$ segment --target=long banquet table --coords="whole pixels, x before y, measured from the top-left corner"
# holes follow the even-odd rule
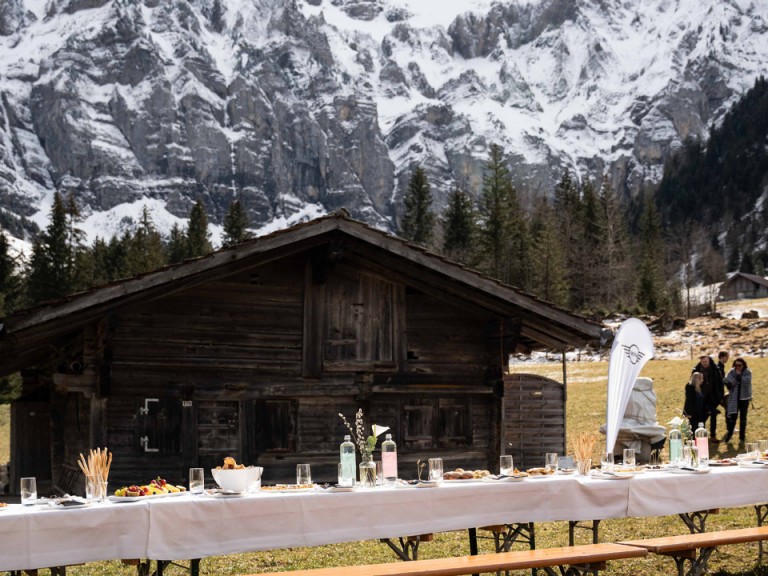
[[[221,498],[187,495],[171,498],[150,498],[136,502],[95,504],[82,508],[60,510],[41,505],[30,507],[12,505],[0,512],[0,571],[38,568],[120,558],[185,559],[289,547],[311,546],[464,529],[487,525],[566,520],[598,520],[614,518],[669,515],[708,509],[762,504],[768,500],[768,471],[735,467],[713,468],[709,474],[675,474],[667,472],[646,472],[625,480],[610,480],[579,476],[555,476],[500,483],[444,482],[436,488],[380,488],[340,493],[321,491],[290,493],[264,492],[239,498]]]

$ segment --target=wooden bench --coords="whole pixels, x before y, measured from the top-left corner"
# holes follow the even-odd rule
[[[609,543],[579,546],[508,552],[501,553],[381,564],[292,571],[290,576],[457,576],[491,572],[537,568],[552,576],[558,576],[557,568],[560,574],[577,575],[603,569],[607,561],[612,560],[642,557],[648,555],[645,548]],[[264,574],[253,574],[248,576],[268,576]]]
[[[695,533],[677,536],[625,541],[620,543],[625,545],[644,548],[650,552],[673,557],[677,566],[677,572],[679,576],[699,576],[706,571],[709,558],[714,550],[719,546],[768,540],[768,526],[757,527],[705,533]],[[691,562],[689,571],[685,572],[685,561]]]

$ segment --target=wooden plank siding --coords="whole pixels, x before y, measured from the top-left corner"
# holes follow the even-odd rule
[[[560,350],[599,337],[601,326],[353,220],[342,212],[160,270],[100,287],[5,318],[0,333],[0,373],[21,369],[25,401],[39,400],[50,408],[50,430],[42,430],[31,447],[16,440],[11,459],[21,462],[20,449],[39,451],[38,466],[50,468],[53,483],[75,465],[78,453],[106,445],[114,452],[111,488],[163,476],[172,482],[186,482],[189,466],[212,466],[226,455],[265,467],[265,482],[292,481],[296,462],[312,462],[315,480],[335,481],[338,447],[346,431],[337,413],[342,412],[352,421],[358,406],[364,409],[368,422],[389,425],[397,443],[403,477],[416,477],[416,462],[439,454],[449,467],[496,469],[500,447],[510,439],[501,421],[519,422],[515,441],[526,454],[563,449],[563,398],[546,389],[531,400],[522,389],[502,406],[507,354],[545,347]],[[35,419],[20,408],[13,413],[31,423]]]
[[[506,453],[512,455],[516,466],[520,469],[544,465],[544,455],[548,452],[555,452],[561,455],[565,454],[565,388],[561,383],[547,378],[528,374],[513,374],[504,377],[504,387],[503,442]]]

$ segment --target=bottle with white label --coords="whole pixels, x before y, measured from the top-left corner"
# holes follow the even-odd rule
[[[384,481],[386,485],[394,485],[397,480],[397,455],[396,444],[392,439],[392,434],[387,434],[384,441],[381,446],[382,462]]]
[[[700,422],[694,434],[695,438],[695,444],[698,449],[698,454],[700,465],[704,466],[708,466],[709,454],[709,433],[705,428],[703,423]]]

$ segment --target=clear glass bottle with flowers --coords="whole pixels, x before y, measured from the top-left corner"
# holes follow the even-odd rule
[[[389,427],[376,425],[372,425],[372,434],[366,436],[365,431],[364,417],[362,409],[358,409],[355,415],[355,426],[353,427],[342,413],[338,413],[348,430],[349,429],[352,439],[360,453],[361,459],[359,466],[359,481],[361,486],[366,487],[376,487],[376,466],[373,460],[373,453],[376,447],[378,436],[389,430]]]

